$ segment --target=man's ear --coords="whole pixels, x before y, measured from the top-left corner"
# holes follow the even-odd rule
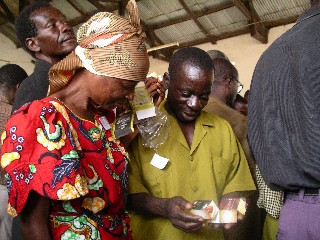
[[[38,42],[36,38],[32,37],[33,38],[27,38],[25,41],[26,46],[27,46],[30,51],[35,52],[35,53],[40,51],[40,46],[39,48]]]
[[[164,83],[167,90],[170,84],[170,77],[168,72],[165,72],[163,75],[163,80],[162,80]]]
[[[232,84],[232,79],[230,78],[228,78],[224,80],[225,84],[227,88],[231,88],[230,87]]]

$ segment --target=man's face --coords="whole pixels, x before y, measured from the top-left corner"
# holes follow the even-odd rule
[[[227,92],[226,95],[227,102],[226,102],[228,106],[232,106],[234,101],[235,101],[238,90],[238,80],[236,76],[233,76],[226,79],[230,80],[229,81],[229,85],[227,85],[226,92]],[[231,73],[230,76],[232,75]]]
[[[85,74],[86,79],[87,79],[85,87],[87,88],[89,96],[93,101],[104,109],[109,109],[107,110],[113,109],[117,107],[123,108],[127,103],[128,105],[128,101],[132,101],[134,97],[134,92],[135,88],[138,83],[137,81],[131,81],[113,77],[102,76],[98,75],[92,73],[87,70],[83,70],[85,71],[81,74]]]
[[[50,58],[54,58],[61,59],[73,51],[77,45],[76,38],[72,29],[67,23],[66,19],[59,10],[51,7],[45,7],[39,9],[32,13],[31,18],[34,22],[36,26],[37,30],[37,34],[34,40],[37,45],[39,49],[38,53]]]
[[[248,104],[241,102],[235,102],[233,106],[233,110],[234,109],[239,112],[245,116],[248,116]]]
[[[183,122],[193,122],[200,113],[207,103],[211,91],[212,77],[213,71],[205,70],[185,64],[182,66],[182,70],[175,79],[170,78],[170,84],[168,89],[167,106],[169,111],[175,116],[178,121]]]

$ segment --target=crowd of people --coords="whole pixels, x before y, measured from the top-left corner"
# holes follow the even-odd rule
[[[0,68],[0,127],[1,131],[0,206],[0,235],[2,240],[37,239],[167,239],[284,240],[306,240],[320,239],[317,226],[320,221],[320,172],[318,139],[320,118],[319,105],[320,83],[318,79],[320,49],[317,45],[318,34],[317,23],[320,17],[320,0],[311,0],[311,8],[301,15],[294,26],[274,42],[262,55],[255,68],[250,89],[241,97],[242,86],[238,71],[225,54],[217,50],[205,51],[196,47],[186,47],[175,51],[170,60],[168,70],[161,79],[147,76],[149,69],[149,60],[136,2],[129,0],[126,9],[127,17],[101,11],[81,25],[75,34],[62,13],[46,2],[37,1],[29,5],[20,13],[15,22],[16,34],[22,45],[36,60],[34,72],[30,76],[17,64],[7,64]],[[144,82],[146,90],[157,109],[166,119],[170,130],[164,142],[155,148],[146,147],[137,127],[132,126],[132,134],[118,138],[114,135],[119,109],[131,108],[138,82]],[[195,202],[212,201],[218,209],[211,221],[195,210]],[[223,210],[236,212],[235,219],[226,221],[223,217]],[[239,200],[239,206],[222,208],[221,203]],[[207,213],[214,214],[213,205],[206,206]],[[240,205],[241,200],[246,210],[242,211]]]

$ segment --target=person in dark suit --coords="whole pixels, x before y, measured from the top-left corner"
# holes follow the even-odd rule
[[[293,27],[272,43],[259,59],[254,72],[250,89],[248,138],[253,154],[265,182],[271,189],[284,191],[284,203],[281,209],[278,228],[277,239],[284,240],[319,239],[320,205],[320,198],[319,194],[320,184],[320,113],[319,109],[320,103],[320,64],[319,60],[320,52],[320,30],[319,26],[320,16],[320,0],[311,0],[311,8],[302,13]]]

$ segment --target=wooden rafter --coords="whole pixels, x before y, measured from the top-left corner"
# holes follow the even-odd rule
[[[2,15],[3,18],[13,24],[14,24],[15,18],[13,14],[7,5],[3,0],[0,0],[0,5],[3,10],[6,13]]]
[[[90,3],[98,9],[98,11],[105,11],[112,12],[116,10],[118,10],[118,4],[116,3],[111,6],[112,7],[107,7],[103,5],[96,0],[88,0]]]
[[[19,0],[19,13],[23,10],[26,5],[26,0]]]
[[[267,21],[265,22],[265,26],[269,29],[275,27],[289,24],[294,23],[296,22],[299,16],[300,15],[296,15],[288,18],[275,21]]]
[[[250,24],[250,33],[252,37],[256,39],[262,43],[267,43],[268,41],[268,30],[265,26],[264,23],[262,23],[260,18],[253,7],[252,0],[245,0],[245,3],[241,0],[232,0],[235,5],[242,13],[247,19]]]
[[[71,6],[72,4],[72,7],[76,9],[81,15],[87,17],[87,14],[71,0],[67,0],[67,1]]]
[[[217,43],[216,42],[215,37],[207,31],[199,21],[197,17],[195,15],[189,8],[187,4],[186,4],[184,0],[179,0],[180,3],[186,11],[190,16],[191,18],[196,24],[199,28],[204,34],[206,36],[207,40],[213,44]]]
[[[127,5],[129,0],[123,0],[119,2],[119,15],[124,16],[126,8]]]

